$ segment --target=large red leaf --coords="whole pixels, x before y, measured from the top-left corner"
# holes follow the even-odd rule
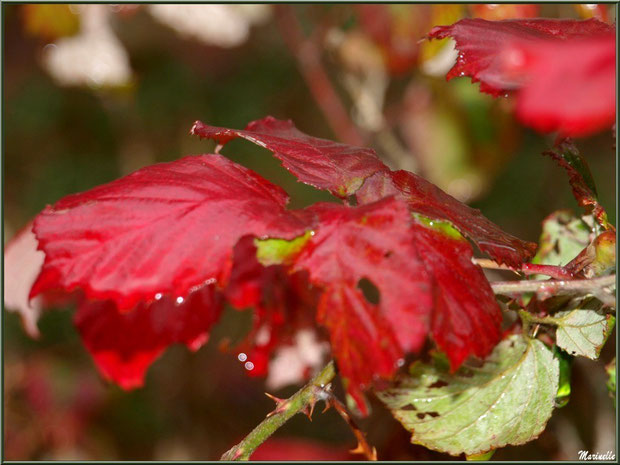
[[[216,140],[220,144],[225,144],[231,140],[240,137],[271,150],[277,158],[281,160],[284,167],[305,183],[321,189],[325,189],[339,197],[344,198],[356,192],[366,178],[379,171],[384,171],[388,168],[379,160],[372,149],[352,146],[310,136],[298,130],[290,120],[284,121],[269,117],[248,124],[244,131],[210,126],[198,121],[192,127],[191,134]]]
[[[145,374],[149,366],[172,343],[181,343],[187,345],[193,351],[197,350],[207,341],[210,328],[218,320],[221,310],[221,299],[211,284],[192,292],[180,305],[171,297],[166,296],[149,304],[141,303],[130,312],[120,313],[113,301],[82,301],[75,316],[75,323],[88,350],[91,354],[104,377],[115,382],[125,389],[131,389],[143,386]]]
[[[471,262],[472,251],[468,242],[449,226],[437,229],[415,220],[404,202],[391,197],[374,203],[353,208],[332,204],[318,204],[309,208],[319,217],[319,226],[295,260],[294,269],[308,269],[311,282],[323,289],[317,319],[329,329],[333,353],[343,376],[349,380],[348,391],[358,402],[362,411],[361,390],[376,376],[391,377],[405,353],[420,350],[431,330],[437,343],[447,354],[455,368],[470,354],[482,356],[490,351],[499,338],[500,311],[489,284],[481,270]],[[370,302],[359,287],[364,278],[374,284],[380,293],[378,304]]]
[[[285,192],[248,169],[234,163],[219,155],[200,155],[146,167],[118,180],[83,193],[68,196],[43,211],[35,219],[34,232],[46,256],[42,271],[31,289],[31,297],[51,288],[60,288],[66,291],[81,287],[87,298],[102,300],[112,299],[121,310],[132,309],[139,301],[151,301],[159,294],[181,299],[197,286],[214,281],[225,285],[231,267],[233,247],[242,236],[249,235],[291,238],[304,232],[304,223],[285,209],[288,198]]]
[[[524,123],[542,131],[558,131],[565,136],[581,136],[611,126],[615,120],[615,27],[594,19],[581,21],[552,19],[530,19],[495,21],[488,21],[481,19],[465,19],[449,26],[437,26],[428,34],[429,38],[453,38],[459,51],[457,62],[447,75],[448,79],[459,76],[470,76],[473,82],[480,82],[480,90],[497,96],[509,90],[522,89],[517,98],[517,115]]]
[[[388,173],[380,173],[368,179],[356,195],[359,203],[369,203],[390,195],[395,195],[403,199],[409,207],[413,211],[434,219],[449,221],[463,234],[467,236],[476,243],[481,250],[488,253],[497,261],[517,268],[535,254],[536,244],[523,241],[503,231],[495,224],[482,215],[480,211],[467,206],[424,179],[412,173],[405,171],[393,171]]]

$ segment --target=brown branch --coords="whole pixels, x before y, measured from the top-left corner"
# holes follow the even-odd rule
[[[331,405],[347,423],[354,434],[358,442],[357,447],[349,452],[356,454],[363,454],[369,461],[377,461],[377,455],[376,448],[372,447],[367,441],[363,433],[348,413],[345,406],[336,398],[332,395],[326,408],[326,409]]]
[[[365,146],[365,140],[351,120],[347,111],[332,84],[322,64],[320,51],[314,42],[304,37],[301,26],[292,6],[288,5],[276,5],[274,8],[276,21],[284,41],[297,61],[298,67],[316,102],[333,132],[341,141],[352,145]]]
[[[491,286],[495,294],[519,294],[529,292],[538,292],[542,291],[550,293],[567,294],[582,291],[593,292],[616,284],[616,275],[610,275],[592,279],[576,280],[531,280],[500,282],[492,282]]]

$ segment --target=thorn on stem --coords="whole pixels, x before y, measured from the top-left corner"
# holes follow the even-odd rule
[[[267,414],[267,418],[268,418],[276,414],[283,412],[287,410],[289,404],[287,399],[282,399],[265,392],[265,395],[271,399],[276,403],[276,408],[272,411]]]

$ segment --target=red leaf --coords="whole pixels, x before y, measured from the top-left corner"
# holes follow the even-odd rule
[[[245,355],[244,360],[246,367],[251,366],[247,373],[253,376],[263,376],[267,374],[269,361],[274,351],[281,346],[294,344],[296,335],[300,329],[314,327],[315,311],[318,299],[317,289],[311,287],[308,282],[307,272],[291,274],[283,265],[262,266],[256,258],[256,248],[251,237],[240,240],[234,251],[234,263],[229,284],[225,291],[229,303],[240,310],[250,307],[254,307],[254,317],[253,328],[244,341],[235,349]]]
[[[467,206],[424,179],[412,173],[405,171],[394,171],[387,173],[381,173],[369,178],[357,194],[358,201],[362,203],[368,203],[390,195],[395,195],[403,199],[412,211],[419,213],[430,218],[448,221],[454,225],[461,233],[467,236],[478,245],[481,250],[488,253],[497,261],[517,268],[535,254],[536,244],[522,241],[501,230],[499,227],[482,215],[480,211]]]
[[[559,131],[562,136],[581,136],[611,126],[615,120],[615,27],[594,19],[579,21],[573,20],[543,19],[488,21],[481,19],[465,19],[449,26],[436,26],[428,35],[429,39],[453,37],[460,53],[457,62],[447,75],[448,79],[459,76],[470,76],[473,82],[480,82],[480,90],[498,96],[509,90],[522,88],[517,98],[517,115],[525,123],[541,131]]]
[[[294,269],[306,269],[310,274],[310,281],[323,289],[317,319],[329,329],[333,353],[343,376],[349,379],[348,391],[364,410],[361,391],[376,376],[388,377],[393,374],[405,352],[420,350],[431,328],[437,343],[447,354],[455,368],[470,354],[482,356],[488,353],[499,338],[500,311],[489,284],[481,270],[471,262],[472,252],[470,245],[455,230],[452,235],[426,226],[413,219],[405,203],[394,198],[388,198],[375,203],[353,208],[332,204],[318,204],[309,208],[319,217],[319,226],[295,261]],[[365,278],[375,284],[380,293],[379,304],[368,301],[357,285]]]
[[[366,178],[377,172],[387,170],[388,168],[378,159],[373,149],[356,147],[310,136],[298,130],[290,120],[284,121],[269,117],[248,124],[245,130],[226,129],[207,125],[199,121],[195,123],[190,132],[203,138],[210,138],[223,145],[233,139],[240,137],[271,150],[278,159],[282,161],[283,166],[303,182],[318,188],[328,190],[337,197],[345,198],[357,191]]]
[[[150,304],[141,303],[130,312],[120,313],[112,301],[82,301],[75,316],[75,323],[86,346],[104,377],[115,382],[125,389],[142,387],[147,369],[171,343],[181,343],[187,345],[193,351],[198,350],[208,340],[208,332],[219,317],[221,310],[221,298],[217,295],[213,286],[205,286],[193,292],[180,304],[167,295]]]
[[[596,188],[590,171],[586,161],[580,153],[574,143],[570,139],[565,139],[556,144],[553,150],[543,152],[543,154],[550,156],[558,165],[565,169],[569,177],[569,181],[575,198],[580,206],[585,208],[587,212],[592,214],[598,223],[606,229],[615,230],[615,228],[609,223],[605,209],[598,203]]]
[[[67,196],[52,207],[48,207],[36,217],[33,227],[41,248],[46,255],[42,271],[31,289],[31,297],[54,286],[69,291],[75,288],[83,289],[87,298],[114,301],[120,310],[132,309],[139,301],[151,301],[159,294],[182,298],[195,287],[214,281],[224,286],[229,275],[234,244],[244,235],[267,236],[291,238],[304,232],[304,222],[285,210],[288,197],[285,192],[248,169],[234,163],[219,155],[200,155],[146,167],[118,180],[83,193]]]
[[[516,110],[517,117],[525,124],[542,132],[558,131],[561,136],[581,137],[612,127],[615,121],[616,89],[615,73],[616,69],[615,31],[602,37],[562,42],[516,44],[508,53],[523,64],[514,73],[520,72],[526,66],[525,76],[528,80],[518,95]]]

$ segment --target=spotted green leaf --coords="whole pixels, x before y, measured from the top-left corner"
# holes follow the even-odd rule
[[[412,432],[412,442],[434,450],[454,455],[465,454],[469,456],[481,454],[508,445],[523,444],[536,438],[543,430],[552,412],[558,387],[559,373],[559,362],[542,342],[519,335],[513,335],[501,342],[481,366],[470,363],[463,365],[454,375],[444,368],[419,363],[413,365],[409,375],[399,381],[392,387],[377,394],[408,431]]]
[[[615,319],[613,315],[604,313],[600,311],[588,308],[577,308],[577,309],[559,312],[553,316],[557,325],[556,336],[556,341],[557,345],[572,355],[583,356],[592,359],[598,359],[601,350],[612,331],[615,323]]]

